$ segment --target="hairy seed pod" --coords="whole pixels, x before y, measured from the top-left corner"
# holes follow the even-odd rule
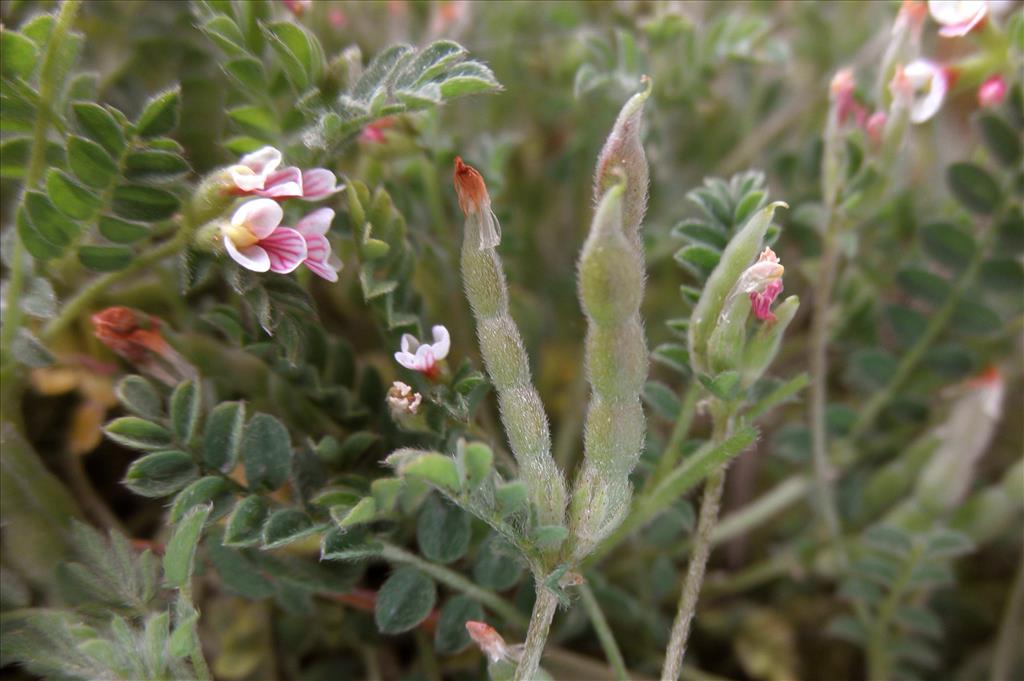
[[[579,286],[581,303],[588,322],[586,362],[592,393],[585,426],[585,459],[574,490],[570,511],[570,519],[574,537],[573,558],[579,559],[585,556],[617,526],[628,510],[631,494],[629,475],[638,460],[645,436],[645,421],[639,395],[647,374],[648,354],[639,309],[643,294],[644,276],[643,257],[624,223],[625,198],[629,185],[621,182],[606,191],[600,203],[579,261]]]
[[[501,417],[513,453],[519,466],[519,473],[539,514],[540,523],[547,525],[564,524],[567,495],[564,479],[551,454],[551,442],[548,423],[540,398],[532,383],[527,355],[518,329],[509,312],[507,287],[501,262],[495,250],[501,235],[483,179],[477,171],[456,158],[455,183],[460,205],[466,216],[461,262],[465,290],[476,321],[481,352],[489,375],[497,393]]]

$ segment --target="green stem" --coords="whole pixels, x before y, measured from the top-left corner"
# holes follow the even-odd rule
[[[629,681],[629,675],[623,657],[605,616],[589,585],[585,583],[579,587],[582,605],[588,616],[601,644],[608,662],[615,671],[617,681]]]
[[[680,598],[678,610],[671,632],[662,672],[662,681],[677,681],[680,675],[688,638],[711,549],[711,536],[717,521],[725,480],[725,466],[720,466],[706,479],[699,515],[693,551]],[[731,427],[732,415],[727,408],[721,408],[714,416],[713,442],[722,443],[728,438]]]
[[[616,530],[583,561],[584,566],[594,564],[637,530],[677,501],[691,489],[744,450],[753,443],[758,432],[750,427],[744,427],[721,442],[710,441],[688,458],[654,489],[637,498],[629,514]]]
[[[526,617],[510,603],[491,591],[481,588],[461,575],[447,568],[427,561],[397,546],[385,543],[380,556],[391,562],[406,564],[417,568],[449,587],[456,590],[477,601],[503,618],[510,624],[520,629],[525,629],[527,625]]]
[[[46,148],[52,117],[45,112],[50,110],[62,84],[63,76],[59,71],[61,65],[57,52],[63,47],[80,5],[80,0],[66,0],[61,6],[49,39],[40,70],[38,95],[39,107],[33,129],[32,147],[24,187],[29,190],[39,184],[46,168]],[[5,366],[14,360],[10,356],[10,349],[22,320],[20,301],[25,279],[26,251],[20,239],[16,238],[13,242],[6,299],[6,313],[0,333],[0,352]],[[12,376],[6,376],[7,380],[13,380]]]
[[[887,385],[881,390],[875,393],[859,414],[848,436],[851,441],[855,441],[865,434],[911,374],[927,351],[947,326],[962,296],[973,282],[988,250],[988,243],[977,249],[967,267],[956,283],[953,290],[943,303],[932,315],[924,332],[907,352],[903,355]]]
[[[535,681],[552,620],[558,605],[558,600],[555,594],[538,581],[536,592],[536,598],[523,651],[514,676],[514,681]]]
[[[193,650],[190,657],[193,669],[199,681],[212,681],[213,677],[203,654],[200,640],[197,633],[193,631]]]
[[[994,681],[999,681],[1012,678],[1014,660],[1020,658],[1020,633],[1022,617],[1024,613],[1024,555],[1022,555],[1017,574],[1000,626],[994,654],[990,677]]]
[[[886,648],[889,639],[887,635],[890,622],[894,615],[912,574],[921,550],[916,548],[911,559],[906,561],[901,573],[893,584],[887,597],[880,607],[877,615],[869,631],[867,648],[868,668],[868,678],[883,681],[890,678],[889,659]]]
[[[700,383],[694,379],[689,385],[684,395],[674,426],[662,455],[654,471],[646,482],[646,487],[652,488],[668,477],[676,467],[682,455],[682,446],[690,430],[696,410],[696,406],[700,392]]]
[[[81,313],[110,287],[143,270],[178,251],[186,245],[192,233],[183,226],[173,238],[134,259],[126,268],[99,277],[84,288],[65,305],[58,316],[49,322],[43,329],[41,337],[44,342],[50,341],[74,321]]]
[[[811,333],[810,363],[811,383],[810,413],[814,477],[814,495],[817,509],[829,540],[838,547],[840,538],[840,524],[832,486],[833,472],[829,461],[826,417],[827,401],[827,391],[829,324],[830,303],[839,263],[839,249],[835,208],[830,206],[824,234],[824,252],[820,263],[815,291]],[[837,554],[844,564],[844,554],[840,550]]]

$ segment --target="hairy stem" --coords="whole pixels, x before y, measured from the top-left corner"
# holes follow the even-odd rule
[[[838,548],[840,536],[840,527],[832,483],[833,475],[828,455],[827,426],[826,422],[828,365],[827,348],[829,339],[828,318],[832,293],[836,277],[836,269],[839,263],[839,247],[834,206],[829,211],[824,237],[824,252],[819,266],[818,279],[815,287],[810,346],[810,362],[811,384],[810,415],[812,439],[813,464],[815,480],[814,495],[817,510],[829,538]],[[844,554],[840,550],[837,555],[843,560]]]
[[[533,681],[536,677],[552,620],[558,605],[558,600],[556,595],[542,584],[538,583],[536,590],[536,598],[523,651],[513,681]]]
[[[39,104],[33,129],[31,153],[26,173],[24,188],[29,190],[39,184],[46,169],[46,151],[48,135],[52,121],[51,114],[53,101],[58,95],[63,79],[58,51],[62,48],[81,4],[79,0],[65,0],[60,7],[40,68],[38,97]],[[12,397],[19,392],[13,385],[17,380],[11,367],[14,361],[10,354],[11,346],[22,321],[20,302],[24,285],[27,254],[20,238],[14,238],[10,258],[10,273],[6,291],[5,314],[0,332],[0,354],[4,368],[4,382],[9,384],[5,397]]]
[[[696,410],[696,406],[700,392],[700,383],[693,379],[684,394],[677,417],[668,441],[654,471],[645,484],[647,489],[652,488],[668,477],[671,472],[675,469],[682,455],[682,447],[689,432]]]
[[[413,566],[449,587],[462,593],[490,609],[512,625],[520,629],[526,629],[527,621],[523,614],[512,605],[493,592],[482,588],[459,574],[442,566],[427,561],[397,546],[385,543],[381,555],[386,560]]]
[[[890,678],[889,657],[887,649],[889,625],[900,603],[920,554],[920,549],[915,549],[914,557],[906,562],[899,576],[893,584],[887,597],[880,607],[878,613],[869,630],[867,648],[868,678],[882,680]]]
[[[680,674],[692,621],[694,616],[711,548],[711,536],[717,521],[725,480],[725,467],[721,466],[706,479],[699,515],[693,550],[681,595],[677,614],[671,632],[662,673],[662,681],[676,681]],[[731,413],[723,408],[714,418],[713,442],[721,443],[728,437],[731,426]]]
[[[623,657],[605,616],[589,585],[585,583],[579,587],[582,604],[597,635],[608,662],[614,670],[618,681],[626,681],[630,678]]]
[[[124,269],[104,275],[94,280],[68,301],[59,314],[44,327],[41,337],[44,342],[52,340],[67,327],[91,304],[112,286],[147,268],[182,249],[187,243],[191,235],[190,231],[183,228],[173,238],[138,256]]]

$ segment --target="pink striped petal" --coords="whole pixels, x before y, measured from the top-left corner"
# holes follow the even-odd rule
[[[258,245],[252,245],[239,249],[228,236],[224,236],[223,241],[225,247],[230,257],[241,266],[253,271],[260,272],[267,272],[271,267],[271,261],[267,251]]]
[[[322,235],[327,232],[336,213],[331,208],[321,208],[310,213],[304,217],[295,225],[295,229],[305,236]]]
[[[308,236],[304,235],[307,247],[307,260],[320,263],[326,263],[331,254],[331,247],[330,243],[325,236],[319,235]]]
[[[341,191],[344,187],[336,187],[336,176],[329,170],[322,168],[313,168],[302,173],[303,193],[303,198],[309,200],[315,200],[320,199]]]
[[[307,259],[304,264],[315,274],[330,282],[334,282],[338,281],[338,273],[336,269],[327,264],[310,260]]]
[[[259,242],[259,246],[266,250],[270,260],[270,270],[279,273],[289,273],[295,270],[305,259],[307,255],[307,249],[305,239],[296,230],[285,227],[281,227]]]
[[[277,171],[267,176],[264,186],[254,193],[260,196],[282,199],[303,196],[302,173],[298,167],[288,167]]]
[[[283,217],[283,210],[274,200],[264,198],[248,201],[238,208],[232,217],[231,222],[233,226],[244,226],[258,239],[262,239],[270,235],[280,224]]]

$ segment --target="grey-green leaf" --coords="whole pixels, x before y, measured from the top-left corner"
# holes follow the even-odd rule
[[[177,87],[152,97],[147,103],[135,124],[135,133],[142,138],[154,137],[165,134],[175,128],[178,122],[180,102],[180,91]]]
[[[292,453],[289,435],[285,427],[274,417],[266,414],[258,413],[251,419],[244,432],[242,443],[242,454],[245,465],[247,481],[253,489],[275,490],[286,482],[290,466]]]
[[[434,638],[435,649],[442,655],[454,655],[467,648],[472,643],[465,626],[467,621],[483,621],[484,614],[482,606],[477,602],[464,595],[460,595],[449,599],[441,609]]]
[[[129,375],[120,381],[116,389],[116,394],[121,405],[136,415],[145,419],[159,420],[164,416],[161,398],[151,383],[146,379],[137,375]]]
[[[108,437],[118,443],[127,447],[143,450],[154,450],[166,448],[172,444],[172,434],[165,427],[138,417],[121,417],[107,424],[104,429]]]
[[[180,442],[187,445],[195,436],[199,421],[201,406],[201,397],[199,388],[193,380],[185,380],[177,386],[171,396],[170,403],[170,414],[171,424],[175,435]]]
[[[236,505],[227,522],[223,541],[226,546],[250,546],[259,543],[262,538],[262,528],[269,514],[269,504],[264,498],[258,495],[252,495],[243,499]]]
[[[224,402],[210,411],[204,431],[203,446],[203,462],[208,468],[228,473],[236,465],[241,449],[242,436],[245,422],[245,405],[241,402]]]
[[[177,588],[186,588],[191,578],[194,568],[194,562],[197,545],[205,522],[212,509],[212,505],[204,505],[192,509],[177,526],[167,545],[163,560],[163,566],[166,581]]]
[[[375,619],[378,629],[384,634],[399,634],[413,629],[428,616],[436,600],[436,588],[434,582],[427,575],[415,568],[406,566],[396,569],[382,586],[379,592],[375,608]]]
[[[469,516],[459,508],[443,501],[436,496],[432,496],[424,506],[419,515],[417,526],[417,536],[418,544],[423,555],[432,561],[444,564],[451,563],[463,556],[468,548],[470,537],[470,523]]]
[[[197,469],[192,459],[187,453],[173,450],[153,453],[136,460],[129,468],[123,483],[138,495],[150,497],[163,497],[178,491],[197,478]]]
[[[119,157],[123,152],[126,144],[123,130],[119,122],[108,110],[93,102],[76,102],[71,106],[78,126],[85,135],[102,146],[112,157]]]

